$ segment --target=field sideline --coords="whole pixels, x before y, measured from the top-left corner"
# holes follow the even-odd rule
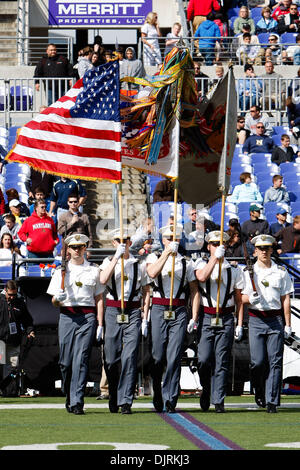
[[[240,397],[227,397],[225,404],[226,414],[215,414],[213,407],[205,413],[199,409],[199,400],[195,398],[183,397],[179,400],[176,414],[158,413],[154,412],[150,398],[139,398],[134,401],[132,416],[109,413],[107,400],[98,401],[94,398],[85,397],[85,416],[77,416],[67,413],[64,408],[64,399],[60,397],[14,398],[0,398],[0,450],[51,450],[62,449],[87,450],[168,451],[217,450],[263,450],[300,449],[300,396],[282,396],[281,406],[276,414],[267,414],[266,411],[257,407],[252,396],[248,395]]]

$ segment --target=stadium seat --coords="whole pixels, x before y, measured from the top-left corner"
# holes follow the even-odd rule
[[[293,44],[296,43],[296,37],[298,33],[286,33],[288,32],[281,34],[281,43],[289,44]]]
[[[237,17],[239,14],[240,7],[233,7],[235,8],[230,8],[227,13],[228,14],[228,18]]]
[[[253,7],[255,8],[251,8],[251,16],[253,19],[256,18],[261,18],[262,16],[261,17],[261,12],[262,8],[260,7]]]
[[[274,143],[276,146],[280,146],[281,142],[281,135],[283,134],[274,134],[276,135],[272,135],[272,139]]]
[[[267,45],[268,44],[268,40],[270,33],[261,33],[257,35],[259,40],[259,43],[263,45]]]
[[[10,108],[15,111],[26,110],[32,109],[33,97],[33,91],[30,87],[12,86],[10,89]]]
[[[279,135],[281,135],[285,133],[290,133],[289,128],[288,126],[271,126],[273,127],[273,131],[274,133],[272,137],[274,137],[274,134]]]

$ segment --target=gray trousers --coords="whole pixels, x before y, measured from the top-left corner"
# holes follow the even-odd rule
[[[129,317],[129,324],[121,324],[117,323],[117,315],[120,311],[114,307],[107,307],[105,313],[105,323],[104,350],[107,376],[109,385],[109,392],[111,397],[117,395],[116,400],[118,406],[125,404],[132,405],[135,389],[137,377],[137,362],[141,325],[141,309],[133,309],[128,311]]]
[[[155,380],[161,382],[164,364],[166,363],[164,378],[162,388],[162,397],[164,402],[169,401],[172,406],[176,406],[179,393],[180,378],[181,370],[181,360],[183,352],[183,347],[187,324],[187,312],[186,307],[179,307],[175,309],[175,320],[164,320],[164,312],[167,306],[157,305],[153,305],[151,312],[152,355],[154,362],[154,368]]]
[[[266,402],[278,406],[280,403],[280,396],[282,377],[282,365],[284,342],[284,328],[281,316],[261,319],[261,318],[249,316],[249,341],[251,362],[250,365],[251,381],[255,390],[265,391],[265,396]]]
[[[93,342],[96,332],[96,315],[92,313],[90,314],[60,314],[58,330],[60,354],[59,359],[59,363],[62,376],[62,388],[71,407],[77,404],[83,406],[84,400],[84,394],[88,376],[88,371],[89,359]]]
[[[211,399],[213,404],[223,404],[225,400],[228,375],[234,332],[234,318],[232,313],[221,315],[223,322],[223,328],[215,328],[211,327],[211,323],[212,315],[208,314],[204,314],[202,318],[200,327],[201,331],[201,335],[198,347],[198,369],[200,381],[202,387],[211,389]]]

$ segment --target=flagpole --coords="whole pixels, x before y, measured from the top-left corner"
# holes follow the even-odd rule
[[[174,186],[174,218],[173,233],[173,237],[172,238],[174,243],[176,241],[177,215],[178,192],[178,178],[176,178]],[[177,254],[173,253],[172,258],[171,280],[170,290],[170,294],[169,311],[172,312],[173,301],[174,289],[174,281],[175,265],[175,261],[176,255]]]
[[[123,224],[123,214],[122,193],[122,180],[119,184],[118,192],[119,212],[120,233],[120,243],[123,243],[124,239]],[[123,316],[125,312],[124,305],[124,255],[122,255],[121,258],[121,315]]]
[[[219,311],[220,295],[221,279],[222,263],[222,259],[220,259],[219,262],[218,284],[217,296],[216,305],[216,326],[218,326],[219,322]],[[220,245],[223,245],[224,223],[225,213],[225,207],[226,195],[224,191],[222,194],[222,203],[221,216],[220,237]]]

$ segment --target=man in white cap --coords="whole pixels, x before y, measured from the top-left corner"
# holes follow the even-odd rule
[[[82,234],[73,234],[65,239],[69,260],[66,264],[64,283],[62,283],[62,271],[60,267],[56,269],[50,282],[47,293],[53,296],[52,301],[53,305],[60,308],[60,314],[58,331],[60,352],[59,362],[62,376],[62,389],[66,396],[66,411],[79,415],[84,414],[83,408],[84,404],[84,392],[88,377],[88,367],[92,344],[95,338],[98,322],[97,336],[100,336],[103,325],[103,294],[105,286],[101,285],[99,275],[99,267],[88,262],[85,258],[86,249],[89,238]]]
[[[202,391],[200,399],[200,405],[203,411],[208,411],[211,398],[216,412],[221,413],[225,411],[224,407],[231,351],[234,337],[239,341],[242,337],[242,300],[241,291],[243,287],[243,277],[241,269],[230,265],[224,257],[225,250],[224,245],[220,245],[221,237],[221,231],[211,231],[205,237],[210,255],[209,261],[198,259],[194,264],[195,273],[199,283],[202,300],[200,324],[201,334],[198,346],[198,370]],[[229,239],[228,234],[223,232],[223,240],[226,244]],[[219,315],[217,319],[217,308],[218,290],[219,289]],[[237,325],[234,332],[234,313],[237,318]],[[221,279],[219,288],[219,267],[221,262]]]
[[[170,413],[174,413],[178,399],[181,365],[181,359],[183,352],[183,346],[186,330],[192,332],[197,322],[200,299],[199,292],[194,273],[192,261],[188,261],[178,253],[179,242],[182,235],[182,226],[176,226],[175,241],[173,241],[174,224],[160,229],[162,236],[162,241],[164,249],[160,257],[153,253],[146,258],[147,271],[148,275],[154,282],[151,315],[152,352],[153,364],[151,372],[154,392],[153,403],[156,410],[161,413],[164,408]],[[192,310],[192,318],[188,325],[187,299],[186,290],[189,286],[190,291]],[[171,281],[173,257],[175,255],[174,283],[172,309],[170,308]],[[163,384],[161,385],[164,369],[166,365]]]
[[[113,245],[116,249],[114,256],[105,258],[100,267],[100,282],[106,285],[108,292],[106,296],[104,345],[105,366],[109,387],[109,408],[111,413],[117,413],[120,406],[122,414],[131,414],[131,410],[136,384],[138,351],[140,338],[140,331],[143,317],[142,333],[146,335],[145,331],[150,301],[150,289],[144,266],[140,261],[129,253],[131,242],[129,234],[124,230],[122,243],[120,230],[118,229],[112,233]],[[124,293],[123,297],[124,303],[124,311],[122,311],[122,294],[121,259],[122,255],[124,259]]]
[[[263,407],[267,406],[267,413],[277,413],[277,407],[280,403],[280,395],[282,375],[282,363],[284,343],[284,338],[290,336],[291,329],[290,295],[293,291],[292,283],[288,273],[284,267],[278,265],[271,260],[272,248],[275,239],[270,235],[261,234],[253,238],[251,242],[255,247],[254,255],[258,258],[254,266],[254,273],[252,281],[249,272],[245,271],[245,286],[242,292],[243,303],[248,304],[249,322],[249,339],[251,362],[250,367],[251,381],[255,391],[255,399],[258,406]]]

